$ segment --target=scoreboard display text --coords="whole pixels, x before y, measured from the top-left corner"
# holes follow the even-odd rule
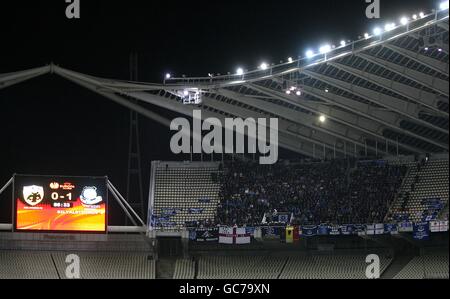
[[[76,177],[30,176],[16,175],[14,178],[14,196],[15,218],[14,225],[15,231],[67,232],[94,232],[105,233],[107,225],[107,190],[105,177]]]

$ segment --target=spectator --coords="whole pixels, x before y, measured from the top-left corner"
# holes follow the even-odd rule
[[[261,165],[250,162],[235,161],[224,166],[224,174],[222,178],[221,202],[218,209],[216,223],[227,225],[260,225],[263,218],[269,223],[278,221],[278,215],[285,214],[293,215],[292,219],[295,224],[317,224],[326,223],[335,224],[358,223],[377,223],[383,221],[406,172],[405,166],[391,166],[383,162],[358,163],[354,168],[352,161],[344,160],[335,160],[330,162],[318,163],[309,163],[265,165]]]

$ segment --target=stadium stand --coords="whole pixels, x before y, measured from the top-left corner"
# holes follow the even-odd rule
[[[366,269],[367,265],[365,262],[366,255],[342,255],[336,256],[315,256],[295,257],[289,258],[285,268],[280,277],[282,279],[366,279]],[[380,275],[384,272],[391,262],[392,258],[380,255],[380,260],[381,264]]]
[[[54,266],[51,254],[46,252],[10,251],[0,251],[0,279],[58,279],[58,272]]]
[[[109,252],[105,253],[99,252],[83,252],[81,253],[76,253],[80,258],[80,271],[81,279],[155,279],[155,262],[152,260],[148,260],[147,255],[142,253],[122,252]],[[61,252],[52,254],[59,274],[62,279],[66,277],[65,273],[67,266],[67,264],[65,260],[68,253]]]
[[[195,262],[194,260],[184,259],[179,259],[176,261],[174,274],[172,279],[194,279],[195,277]]]
[[[334,160],[334,161],[314,163],[280,164],[269,166],[246,162],[237,161],[226,165],[222,181],[221,202],[218,208],[217,222],[222,224],[235,225],[251,225],[260,224],[265,213],[274,214],[282,212],[294,215],[293,224],[311,224],[332,223],[336,224],[355,223],[375,223],[383,220],[400,186],[407,169],[404,165],[391,165],[384,161],[359,162],[347,160]],[[269,215],[267,221],[272,222]]]
[[[85,252],[81,253],[76,253],[80,258],[80,273],[81,279],[155,279],[155,262],[152,260],[147,260],[147,255],[127,252],[104,253],[98,252]],[[66,278],[65,272],[68,265],[66,262],[66,256],[70,253],[58,252],[53,253],[47,252],[0,251],[0,279],[62,279]]]
[[[198,269],[198,279],[277,279],[281,272],[285,262],[285,258],[256,256],[241,256],[237,257],[223,256],[217,256],[215,257],[203,257],[199,260]]]
[[[391,208],[391,218],[404,219],[408,219],[412,221],[417,222],[436,219],[443,209],[448,204],[449,192],[449,160],[443,160],[429,161],[423,160],[416,163],[410,163],[409,167],[409,171],[399,191],[399,194]]]
[[[426,254],[412,259],[394,278],[397,279],[449,279],[449,257],[448,253],[430,254]]]
[[[198,279],[366,279],[366,255],[360,254],[351,254],[347,255],[320,255],[314,256],[308,255],[297,257],[241,256],[227,256],[203,257],[199,259],[199,266]],[[380,272],[383,273],[392,262],[392,258],[386,255],[379,255],[381,264]]]
[[[153,165],[156,169],[153,173],[155,174],[154,201],[153,215],[156,227],[160,227],[178,229],[185,226],[186,222],[208,221],[212,222],[215,216],[219,200],[218,196],[220,188],[220,182],[216,179],[221,171],[219,169],[219,163],[177,163],[161,162]]]

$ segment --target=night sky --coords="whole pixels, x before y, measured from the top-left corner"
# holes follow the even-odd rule
[[[233,73],[238,66],[253,70],[263,61],[274,63],[301,55],[309,48],[315,48],[325,42],[338,44],[341,39],[353,40],[387,21],[396,21],[403,15],[411,15],[422,10],[428,12],[439,4],[439,0],[381,0],[381,20],[368,20],[365,15],[366,0],[345,0],[285,1],[279,0],[175,1],[109,1],[81,0],[81,20],[70,20],[65,17],[65,0],[27,1],[0,1],[0,73],[4,73],[42,66],[51,62],[76,71],[97,76],[128,80],[129,76],[129,54],[136,51],[139,56],[139,80],[151,82],[161,82],[166,71],[178,76],[205,76],[209,73]],[[82,175],[107,175],[123,193],[126,185],[129,119],[128,110],[59,77],[48,75],[0,91],[0,186],[15,173]],[[171,131],[154,122],[141,118],[141,128],[143,172],[147,192],[151,160],[182,160],[190,157],[171,155],[169,147]],[[10,221],[10,193],[0,197],[0,222]],[[147,107],[171,119],[178,115],[148,105]],[[281,152],[282,156],[290,157],[290,153]]]

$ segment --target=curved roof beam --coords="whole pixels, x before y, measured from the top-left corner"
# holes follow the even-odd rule
[[[449,76],[449,64],[447,63],[443,63],[435,60],[429,57],[422,55],[419,53],[415,52],[405,49],[399,47],[391,44],[383,44],[383,46],[408,58],[429,68],[444,75]]]
[[[290,121],[284,117],[279,118],[279,131],[282,132],[291,137],[298,138],[305,142],[309,142],[321,147],[324,145],[331,150],[334,146],[334,145],[340,142],[336,136],[331,135],[324,131],[320,130],[314,130],[305,125]],[[242,106],[239,106],[220,101],[213,97],[209,96],[203,96],[203,105],[215,108],[216,109],[224,111],[242,119],[251,118],[255,119],[262,118],[268,118],[273,117],[266,114],[252,110]],[[338,152],[344,153],[343,149],[337,149]],[[274,114],[274,112],[266,112],[269,114]],[[360,148],[365,144],[359,144]],[[370,149],[374,150],[376,149],[372,148]]]
[[[449,84],[448,82],[432,76],[410,69],[405,66],[401,66],[368,54],[363,53],[359,53],[355,55],[369,62],[373,63],[401,76],[410,80],[419,82],[423,86],[433,90],[436,92],[441,94],[447,98],[441,98],[441,101],[444,101],[448,103],[449,91]]]
[[[1,89],[20,83],[36,77],[38,77],[47,74],[51,72],[51,66],[46,66],[44,67],[36,68],[23,71],[16,72],[4,74],[0,75],[0,89]]]
[[[390,128],[402,134],[411,136],[415,138],[432,144],[436,143],[435,141],[409,131],[400,128],[401,119],[398,114],[383,110],[373,108],[366,104],[359,102],[331,93],[309,86],[303,85],[302,88],[303,93],[308,94],[314,97],[335,105],[352,112],[357,115],[347,114],[346,116],[342,116],[342,119],[347,121],[352,119],[356,116],[359,120],[364,119],[368,120],[357,123],[361,125],[366,124],[370,124],[370,126],[374,126],[374,122],[385,125],[376,130],[372,129],[371,134],[375,132],[380,133],[386,128]],[[438,147],[443,147],[444,145],[439,143]],[[331,112],[333,108],[328,108]]]
[[[450,115],[449,114],[439,109],[438,104],[441,98],[437,95],[402,84],[370,73],[364,70],[360,70],[340,63],[331,62],[329,65],[372,83],[408,99],[413,102],[418,103],[425,106],[442,116],[447,117]],[[423,125],[435,129],[441,132],[442,128],[434,126],[419,119],[418,114],[421,108],[419,105],[401,100],[384,94],[378,93],[375,102],[376,103],[405,116],[419,122]],[[368,89],[369,91],[373,92],[372,90]],[[442,131],[444,133],[449,131]]]
[[[341,89],[359,96],[369,101],[374,102],[374,100],[364,95],[364,88],[355,86],[349,83],[339,80],[328,77],[324,75],[308,71],[303,72],[311,77],[326,83],[339,89]],[[401,119],[397,119],[396,123],[389,122],[386,118],[374,117],[373,113],[370,110],[368,104],[366,110],[355,111],[355,109],[348,105],[346,108],[358,114],[362,115],[366,114],[371,119],[378,122],[390,127],[398,131],[399,129],[398,124]],[[418,135],[406,130],[404,134],[409,135],[435,145],[444,149],[448,150],[448,145]],[[320,97],[325,100],[330,101],[337,103],[341,100],[346,99],[335,95],[330,95],[329,93],[325,94],[327,95]],[[431,124],[430,124],[422,120],[418,121],[415,122],[426,123],[429,128]],[[365,104],[354,102],[353,106],[359,105],[363,105]],[[447,134],[449,132],[439,127],[439,131],[443,131]],[[376,91],[371,93],[376,94]],[[306,87],[304,91],[307,91]]]
[[[219,90],[213,92],[223,96],[224,96],[242,104],[250,106],[278,116],[278,117],[286,119],[292,122],[332,136],[343,141],[355,144],[361,147],[365,147],[364,140],[364,136],[358,131],[330,120],[326,123],[322,123],[315,117],[309,114],[301,112],[266,101],[249,96],[245,96],[236,92],[225,89],[219,89]],[[373,152],[377,148],[369,147]]]
[[[277,91],[268,88],[253,84],[248,84],[247,86],[252,89],[270,96],[274,98],[318,114],[322,114],[328,116],[326,117],[339,123],[363,132],[372,137],[379,140],[390,140],[392,144],[398,142],[385,137],[381,133],[385,127],[378,124],[380,123],[367,118],[363,115],[355,115],[342,110],[338,110],[332,107],[315,103],[311,103],[305,100],[299,101],[297,97],[289,96]],[[400,144],[401,147],[413,153],[421,153],[420,149],[404,144]],[[403,134],[411,135],[409,131],[404,130],[392,124],[392,129]],[[303,92],[306,93],[311,92],[304,88]],[[313,96],[320,97],[317,94]]]
[[[127,91],[105,86],[102,83],[102,79],[98,80],[94,77],[88,76],[58,67],[55,71],[57,74],[73,82],[110,99],[149,118],[157,121],[169,127],[171,122],[140,106],[132,103],[119,96],[120,94],[125,95],[150,104],[154,105],[192,117],[193,110],[197,108],[191,105],[185,105],[179,102],[176,97],[169,92],[169,97],[137,91]],[[282,147],[311,157],[315,156],[315,146],[334,149],[334,145],[329,144],[328,136],[321,135],[317,134],[315,140],[310,136],[305,136],[305,132],[289,123],[285,121],[280,121],[279,144]],[[209,105],[220,112],[220,108],[216,109],[217,104],[212,102],[210,98],[205,100],[201,108],[203,118],[216,117],[224,122],[225,115],[210,110],[206,108]],[[242,113],[242,107],[233,106],[223,110],[226,114]],[[264,115],[256,115],[253,111],[253,117],[268,117]],[[337,152],[346,153],[341,149],[336,149]],[[241,116],[251,117],[246,112]],[[312,131],[307,132],[312,135]],[[384,153],[380,149],[379,153]]]

